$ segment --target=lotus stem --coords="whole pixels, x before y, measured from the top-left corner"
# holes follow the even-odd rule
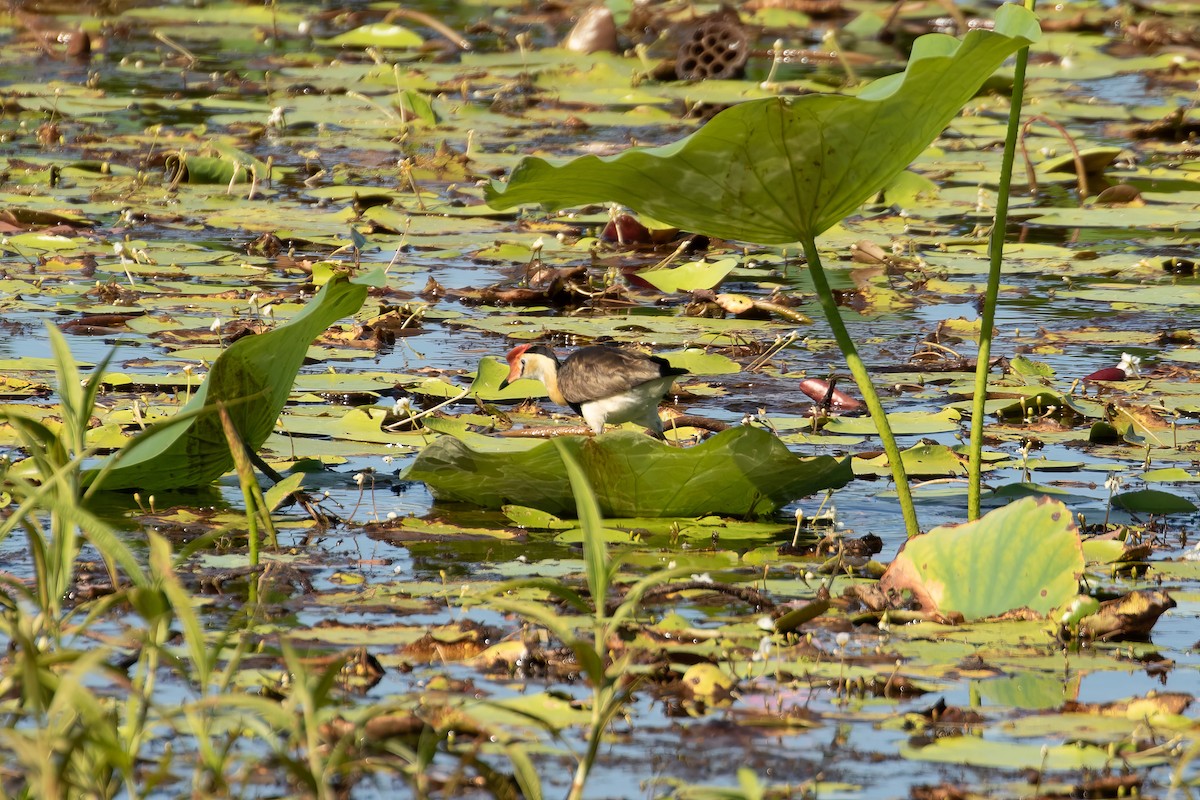
[[[854,378],[872,419],[876,424],[880,438],[889,462],[908,537],[913,537],[920,533],[917,516],[901,454],[881,403],[868,372],[845,325],[822,267],[815,239],[809,237],[803,243],[809,270],[822,308],[838,345]]]
[[[968,473],[968,520],[976,520],[981,516],[983,430],[993,329],[998,301],[1012,174],[1019,132],[1029,48],[1026,46],[1017,51],[1009,119],[1002,162],[995,216],[989,241],[990,264],[981,321],[971,419]],[[1037,0],[1025,0],[1025,7],[1032,12]]]

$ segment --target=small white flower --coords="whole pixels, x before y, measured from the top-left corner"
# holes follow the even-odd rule
[[[361,488],[365,480],[365,473],[361,472],[355,475],[353,479]]]
[[[841,632],[836,635],[835,640],[839,648],[844,648],[849,642],[851,638],[849,632]]]
[[[759,645],[755,653],[752,657],[752,661],[764,661],[769,658],[772,648],[772,641],[770,636],[765,636],[760,639]]]
[[[690,577],[691,580],[695,582],[708,583],[713,583],[714,581],[708,573],[693,573]]]
[[[756,624],[759,629],[773,632],[775,627],[772,619],[768,616],[763,615],[756,620]]]
[[[214,332],[218,332],[221,328],[221,321],[220,317],[216,317],[210,325],[210,331]]]

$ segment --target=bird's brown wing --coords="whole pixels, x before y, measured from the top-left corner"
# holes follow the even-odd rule
[[[644,355],[614,347],[592,346],[579,349],[566,358],[559,369],[558,378],[560,390],[568,403],[577,404],[609,397],[624,393],[637,386],[656,379],[685,372],[673,368],[663,359]]]

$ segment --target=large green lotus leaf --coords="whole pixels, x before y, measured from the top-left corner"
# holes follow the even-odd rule
[[[769,513],[796,498],[847,484],[853,477],[848,461],[825,456],[804,460],[792,454],[775,436],[754,427],[736,426],[692,448],[673,447],[634,431],[618,431],[595,437],[565,437],[564,441],[582,465],[605,517],[695,517],[707,514],[738,516]],[[566,471],[551,441],[518,451],[478,450],[452,436],[443,436],[423,450],[405,473],[407,479],[425,481],[436,499],[467,502],[494,509],[510,504],[528,506],[562,516],[573,516],[576,509]]]
[[[233,343],[214,362],[208,376],[179,414],[191,416],[180,423],[151,427],[110,460],[120,458],[109,472],[100,477],[105,464],[84,474],[85,485],[101,479],[100,487],[109,490],[135,489],[146,492],[207,485],[233,467],[233,461],[217,410],[217,403],[224,403],[243,443],[256,451],[272,432],[313,339],[335,321],[358,311],[367,296],[367,286],[341,275],[333,278],[296,317],[286,324],[264,334],[245,337]]]
[[[925,609],[944,614],[959,613],[967,619],[994,617],[1025,608],[1044,615],[1070,601],[1078,592],[1078,579],[1085,567],[1080,538],[1069,509],[1058,500],[1029,497],[1010,503],[973,522],[955,526],[941,526],[908,541],[879,582],[885,590],[909,589]]]
[[[1005,58],[1041,36],[1035,15],[1011,3],[997,11],[995,31],[972,30],[961,42],[945,34],[929,34],[916,40],[906,72],[874,81],[855,97],[822,95],[770,98],[741,103],[719,114],[697,132],[673,144],[651,149],[632,149],[612,157],[583,156],[557,167],[539,158],[525,158],[513,172],[507,185],[492,182],[486,196],[492,207],[507,208],[524,203],[540,203],[554,209],[614,200],[671,225],[725,238],[765,243],[788,243],[817,236],[840,221],[885,186],[932,142]]]

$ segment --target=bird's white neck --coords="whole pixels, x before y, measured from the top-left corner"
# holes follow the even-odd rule
[[[565,399],[560,388],[558,376],[558,364],[551,359],[541,355],[525,356],[523,377],[534,378],[542,382],[545,387],[550,398],[554,403],[564,406],[570,405]]]

